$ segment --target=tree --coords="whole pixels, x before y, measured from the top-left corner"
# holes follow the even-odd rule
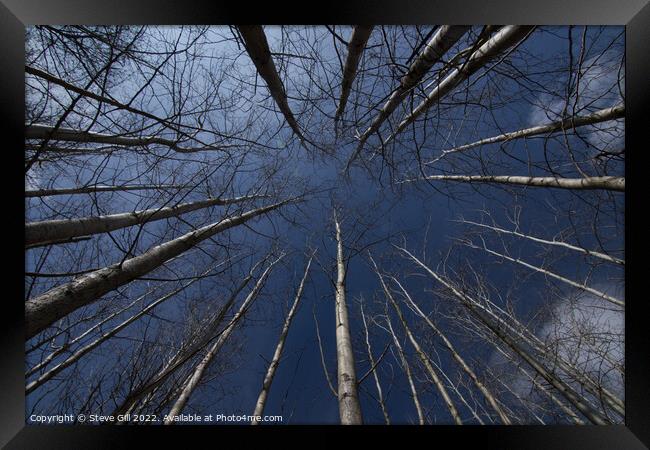
[[[242,303],[238,311],[219,335],[218,339],[210,347],[201,361],[194,369],[190,376],[185,382],[179,395],[172,407],[164,423],[171,424],[174,422],[174,417],[180,414],[192,393],[200,381],[207,367],[211,362],[217,352],[219,351],[234,329],[242,319],[257,296],[265,281],[274,265],[277,264],[284,255],[283,255],[271,262],[260,276],[254,287]]]
[[[336,336],[337,358],[337,378],[339,410],[341,424],[348,425],[355,425],[362,424],[362,417],[357,386],[357,380],[354,355],[352,346],[348,310],[346,302],[346,267],[343,249],[343,240],[341,226],[335,209],[334,212],[334,220],[337,250],[336,255],[336,269],[337,273],[335,291]]]
[[[254,418],[251,424],[256,425],[260,423],[256,418],[262,415],[266,401],[275,373],[280,361],[290,326],[299,304],[312,260],[314,256],[311,256],[306,265],[304,274],[298,287],[294,301],[288,312],[274,353],[263,381],[262,389],[259,395],[253,414]]]

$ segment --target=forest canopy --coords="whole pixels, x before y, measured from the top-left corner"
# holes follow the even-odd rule
[[[624,330],[625,54],[624,27],[607,26],[82,26],[64,25],[27,27],[25,77],[25,220],[26,422],[39,423],[45,415],[70,415],[69,422],[79,423],[81,416],[134,424],[140,416],[154,423],[415,424],[621,424],[624,417]]]

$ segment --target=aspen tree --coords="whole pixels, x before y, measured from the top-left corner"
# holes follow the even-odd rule
[[[257,297],[273,267],[285,256],[282,255],[270,263],[260,276],[254,287],[242,303],[238,311],[230,321],[224,330],[220,333],[218,339],[210,347],[203,358],[195,368],[184,384],[181,392],[172,407],[168,415],[168,419],[163,422],[167,425],[173,424],[175,416],[179,415],[182,411],[193,392],[195,390],[213,359],[228,339],[235,328],[242,320],[244,316],[250,308]]]
[[[343,78],[341,84],[341,91],[339,103],[335,115],[335,121],[339,120],[343,113],[355,78],[356,78],[359,61],[368,40],[372,32],[373,26],[358,25],[354,27],[348,46],[348,52],[343,72]]]
[[[343,241],[340,223],[336,211],[334,211],[334,219],[337,250],[336,262],[337,274],[335,289],[336,334],[338,398],[340,419],[342,425],[355,425],[362,424],[362,414],[359,399],[354,354],[351,339],[350,326],[346,301],[346,267],[343,249]]]
[[[82,276],[69,283],[51,290],[26,302],[26,334],[29,339],[57,320],[77,309],[95,301],[106,293],[139,277],[159,267],[166,261],[186,251],[206,239],[218,233],[243,223],[255,217],[287,204],[290,200],[284,201],[249,211],[241,215],[226,219],[206,226],[165,243],[152,248],[143,254],[129,259],[122,263],[98,270]]]
[[[262,416],[270,389],[276,370],[279,365],[290,326],[297,309],[302,296],[303,291],[313,257],[311,256],[308,261],[302,278],[297,290],[294,301],[287,315],[274,353],[264,378],[262,388],[257,400],[253,415],[254,417]],[[260,423],[254,418],[250,425],[256,425]]]

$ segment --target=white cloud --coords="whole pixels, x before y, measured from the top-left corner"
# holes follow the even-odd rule
[[[610,49],[599,55],[594,56],[588,59],[583,63],[582,75],[579,82],[576,109],[582,111],[585,107],[590,111],[611,107],[623,101],[620,92],[624,92],[625,86],[624,70],[621,66],[621,53]],[[581,133],[589,143],[599,149],[618,150],[624,147],[624,120],[619,120],[580,128]],[[535,126],[559,119],[565,107],[566,99],[543,92],[536,100],[528,113],[527,126]],[[569,100],[569,108],[573,108],[576,97],[575,92]]]
[[[587,373],[595,380],[601,380],[603,386],[620,398],[624,400],[624,381],[614,365],[619,364],[624,365],[624,311],[610,309],[605,301],[589,294],[579,296],[571,301],[565,299],[558,301],[548,319],[535,334],[542,340],[548,342],[557,341],[556,351],[564,360],[572,363],[583,373]],[[534,401],[543,398],[539,392],[534,393],[532,380],[524,374],[495,349],[489,359],[489,367],[495,368],[498,373],[506,373],[510,375],[506,382],[511,390],[521,397]],[[619,285],[596,284],[593,287],[617,298],[623,298],[623,288]],[[583,391],[579,383],[568,378],[564,380],[579,393]],[[535,371],[522,362],[523,366],[531,376],[536,376]],[[538,376],[537,379],[543,384],[547,384]],[[558,393],[551,388],[551,392],[561,397]]]
[[[610,309],[605,302],[601,299],[589,294],[580,296],[577,300],[572,302],[564,301],[558,304],[554,309],[552,317],[542,328],[538,334],[542,340],[558,340],[557,348],[558,354],[564,359],[570,361],[585,372],[601,379],[604,386],[622,398],[624,394],[624,384],[622,378],[615,368],[615,364],[624,364],[624,310]],[[623,298],[623,289],[616,285],[601,285],[593,287],[603,292],[609,293],[616,298]]]

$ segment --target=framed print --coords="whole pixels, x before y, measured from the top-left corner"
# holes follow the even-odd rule
[[[95,2],[3,2],[3,116],[7,129],[7,208],[6,283],[18,292],[6,296],[2,443],[9,448],[110,447],[128,445],[137,436],[181,443],[195,435],[257,437],[273,433],[326,434],[335,440],[417,434],[491,448],[647,448],[649,394],[641,229],[643,202],[641,137],[647,122],[650,6],[643,2],[503,2],[390,2],[317,5],[318,14],[285,7],[144,1],[117,5]]]

